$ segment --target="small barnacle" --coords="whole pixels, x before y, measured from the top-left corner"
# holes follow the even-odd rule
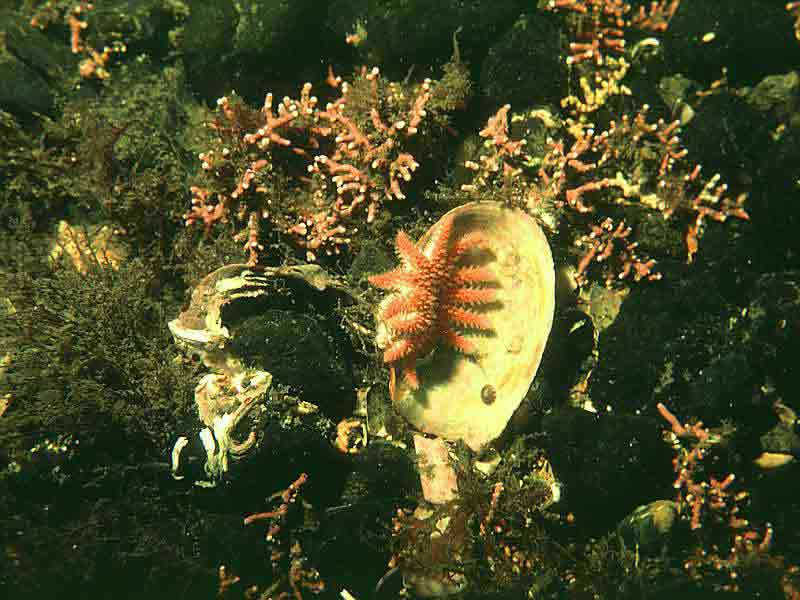
[[[485,384],[481,390],[481,399],[486,405],[490,405],[494,403],[496,399],[496,389],[490,384]]]

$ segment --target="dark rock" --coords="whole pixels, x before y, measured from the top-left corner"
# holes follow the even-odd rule
[[[544,104],[556,104],[566,93],[566,67],[560,50],[561,38],[556,15],[540,12],[522,17],[492,46],[482,64],[480,79],[482,91],[487,98],[486,102],[496,108],[509,102],[516,110]]]
[[[578,523],[590,531],[601,531],[618,522],[635,507],[650,501],[655,493],[668,494],[673,480],[671,463],[672,451],[662,440],[660,423],[654,418],[608,413],[591,413],[580,409],[560,408],[546,415],[542,421],[545,448],[557,477],[564,485],[563,507],[574,513]]]
[[[232,352],[243,359],[245,364],[266,370],[271,373],[277,382],[287,385],[302,392],[304,400],[317,403],[332,395],[341,394],[352,390],[352,378],[349,366],[343,355],[340,340],[336,340],[321,322],[309,315],[293,311],[270,309],[259,313],[241,322],[237,327],[230,345]]]
[[[753,85],[767,75],[786,72],[800,64],[800,46],[795,39],[790,17],[785,10],[784,3],[771,0],[756,0],[749,2],[683,2],[671,22],[668,31],[662,36],[666,55],[672,73],[680,73],[692,79],[709,84],[723,76],[723,69],[728,69],[728,81],[732,86]]]
[[[521,10],[530,6],[530,2],[517,0],[499,3],[490,3],[473,0],[450,0],[432,3],[428,0],[412,0],[401,2],[390,0],[333,0],[329,7],[328,25],[339,39],[355,32],[360,25],[366,35],[357,45],[358,54],[368,62],[394,66],[390,77],[403,77],[411,66],[438,66],[449,60],[453,52],[453,35],[457,31],[462,60],[477,66],[496,39],[514,22]]]

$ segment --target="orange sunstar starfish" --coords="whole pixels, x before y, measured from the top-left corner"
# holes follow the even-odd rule
[[[480,266],[459,266],[460,261],[469,250],[476,248],[486,248],[488,243],[484,236],[475,232],[453,239],[453,217],[444,217],[435,227],[423,248],[418,248],[404,232],[397,233],[396,250],[401,261],[399,268],[368,278],[376,287],[395,291],[381,303],[379,318],[387,328],[388,338],[383,357],[384,362],[401,369],[407,383],[413,389],[418,389],[419,382],[415,367],[416,360],[428,354],[440,341],[466,354],[475,354],[476,346],[459,332],[458,328],[486,331],[491,330],[490,320],[484,315],[473,311],[468,307],[489,303],[495,300],[495,289],[484,286],[497,282],[491,270]]]

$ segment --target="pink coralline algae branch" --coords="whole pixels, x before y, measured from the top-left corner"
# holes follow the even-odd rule
[[[419,167],[418,153],[424,150],[426,137],[421,130],[431,128],[431,120],[444,132],[447,124],[438,114],[432,119],[428,107],[438,85],[428,78],[413,86],[385,81],[378,70],[363,68],[350,83],[330,72],[326,81],[333,90],[331,100],[324,104],[313,94],[310,82],[303,85],[298,99],[285,97],[279,101],[269,92],[259,112],[249,108],[236,97],[220,97],[216,117],[207,125],[215,135],[212,147],[199,154],[203,180],[192,187],[192,208],[184,217],[188,226],[200,222],[208,234],[216,222],[231,221],[245,225],[240,233],[251,263],[257,262],[262,248],[258,237],[265,221],[278,231],[289,235],[297,246],[305,250],[307,261],[315,261],[322,255],[338,254],[352,242],[361,225],[372,223],[385,202],[406,199],[406,187]]]
[[[591,270],[599,270],[606,287],[622,280],[658,280],[662,275],[655,270],[656,261],[639,253],[633,230],[618,214],[620,207],[659,213],[664,220],[677,220],[686,224],[684,234],[687,262],[692,262],[698,250],[700,237],[707,220],[723,222],[731,218],[746,220],[750,218],[744,207],[746,195],[728,196],[728,187],[717,174],[703,181],[701,165],[687,162],[688,151],[680,144],[679,122],[649,121],[647,104],[632,116],[624,115],[618,121],[612,120],[604,131],[599,131],[590,126],[564,128],[562,139],[547,138],[545,151],[540,157],[529,154],[525,139],[513,139],[509,131],[510,105],[504,105],[491,117],[479,135],[486,139],[483,152],[474,160],[465,161],[465,167],[473,173],[471,181],[461,186],[462,191],[476,195],[496,192],[509,204],[523,208],[555,229],[565,224],[579,253],[575,274],[577,285],[587,285]],[[535,110],[523,119],[554,119]]]

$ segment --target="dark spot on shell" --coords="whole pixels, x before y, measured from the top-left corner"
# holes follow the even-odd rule
[[[494,387],[490,384],[486,384],[481,391],[481,399],[486,405],[490,405],[494,403],[496,399],[496,391]]]

